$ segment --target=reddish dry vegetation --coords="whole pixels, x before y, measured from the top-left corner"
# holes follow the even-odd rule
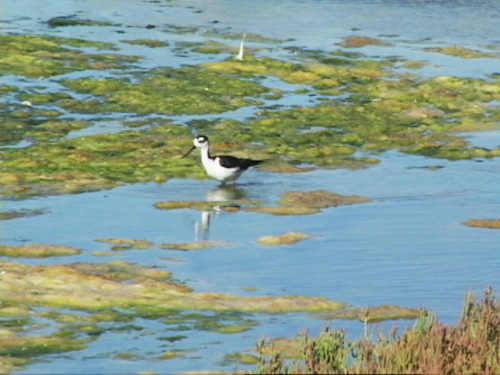
[[[376,341],[365,338],[352,342],[346,339],[344,331],[325,331],[317,338],[302,337],[302,358],[291,362],[276,352],[265,358],[261,355],[259,369],[260,373],[306,373],[349,374],[358,373],[379,374],[383,373],[404,374],[410,373],[431,374],[500,374],[500,304],[493,295],[492,290],[487,289],[481,302],[476,302],[474,295],[470,293],[466,294],[462,315],[456,325],[446,325],[439,322],[436,317],[424,310],[414,326],[397,336],[395,327],[387,338],[381,333]]]

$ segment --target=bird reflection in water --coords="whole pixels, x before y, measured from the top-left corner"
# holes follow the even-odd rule
[[[245,192],[241,187],[232,185],[221,185],[206,194],[205,200],[208,202],[221,202],[221,205],[214,206],[212,210],[208,210],[202,211],[200,220],[195,223],[195,241],[207,240],[210,227],[210,221],[213,213],[218,214],[226,208],[238,206],[237,204],[230,204],[231,201],[237,200],[245,198]]]

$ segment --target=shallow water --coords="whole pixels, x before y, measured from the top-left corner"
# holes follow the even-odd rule
[[[118,257],[128,261],[164,267],[197,291],[227,292],[239,295],[280,295],[284,294],[322,296],[357,306],[395,304],[410,307],[424,306],[436,312],[443,322],[452,323],[458,318],[464,293],[472,287],[479,295],[487,285],[500,288],[499,231],[466,227],[460,223],[470,218],[496,218],[500,211],[500,159],[451,162],[392,152],[376,155],[382,162],[364,170],[318,170],[300,174],[281,174],[252,170],[241,177],[240,193],[249,198],[272,203],[285,191],[322,189],[342,194],[357,194],[373,199],[372,203],[326,209],[317,215],[278,217],[248,212],[228,213],[211,213],[208,226],[202,213],[194,210],[156,210],[152,204],[164,200],[203,200],[220,192],[217,182],[206,180],[173,179],[161,184],[153,183],[126,185],[107,191],[2,202],[2,210],[44,209],[45,215],[0,222],[2,243],[19,244],[27,242],[58,243],[85,249],[82,254],[70,258],[25,260],[30,264],[46,264],[102,260],[90,252],[109,249],[109,245],[94,241],[100,237],[146,239],[156,243],[193,241],[199,238],[230,241],[231,247],[188,252],[158,249],[122,251]],[[451,75],[485,77],[499,70],[498,59],[480,59],[468,60],[422,51],[422,47],[454,44],[477,49],[500,41],[500,6],[494,1],[360,1],[239,1],[236,7],[225,1],[164,3],[128,1],[44,1],[33,15],[26,12],[32,2],[4,0],[4,33],[40,33],[114,42],[120,45],[122,53],[148,56],[140,68],[201,62],[221,58],[208,55],[182,56],[120,43],[122,39],[141,38],[200,41],[203,36],[166,33],[163,24],[192,25],[235,32],[252,32],[271,37],[294,40],[283,44],[332,51],[343,37],[357,32],[367,36],[394,35],[392,47],[364,47],[360,51],[372,57],[398,55],[411,59],[427,60],[433,63],[417,73],[424,75]],[[83,351],[45,357],[53,362],[32,364],[22,373],[81,373],[81,365],[95,373],[137,372],[143,370],[170,372],[234,367],[219,364],[224,354],[248,349],[262,336],[295,336],[299,329],[308,328],[316,334],[327,322],[301,314],[258,317],[259,325],[246,332],[229,335],[198,331],[185,333],[187,338],[176,343],[174,348],[194,350],[183,358],[161,361],[151,359],[166,349],[157,338],[169,331],[163,324],[153,320],[134,322],[148,328],[140,332],[107,332]],[[43,22],[52,17],[78,13],[82,18],[103,19],[123,25],[110,27],[78,27],[49,29]],[[259,236],[284,232],[290,230],[310,233],[314,238],[292,246],[268,247],[254,243]],[[492,131],[467,136],[469,141],[482,147],[497,147],[500,143],[500,132]],[[120,123],[109,121],[70,135],[79,136],[94,132],[120,131]],[[361,333],[362,324],[355,321],[334,321],[333,328],[347,328],[355,339]],[[111,359],[109,353],[132,352],[147,358],[131,361]],[[314,103],[314,98],[296,95],[281,100],[287,105]],[[253,114],[253,107],[215,116],[242,119]],[[203,116],[176,117],[178,123]],[[277,48],[273,53],[284,58],[289,53]],[[156,29],[144,29],[147,24],[159,25]],[[270,81],[269,86],[280,84]]]

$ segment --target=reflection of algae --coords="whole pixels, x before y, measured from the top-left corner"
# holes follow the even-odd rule
[[[470,227],[486,228],[495,229],[500,229],[500,219],[471,219],[464,221],[463,224]]]
[[[197,250],[211,248],[216,248],[227,247],[229,243],[223,241],[206,240],[208,241],[196,241],[185,243],[163,243],[158,245],[158,247],[166,249],[179,250],[189,251],[190,250]]]
[[[247,199],[236,199],[229,201],[162,201],[154,203],[154,207],[158,209],[168,210],[177,209],[183,209],[187,208],[205,211],[209,211],[215,209],[225,211],[230,211],[230,212],[239,210],[240,207],[245,206],[251,206],[259,204],[261,202]]]

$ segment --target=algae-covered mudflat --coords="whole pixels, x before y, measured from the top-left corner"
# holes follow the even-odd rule
[[[47,1],[34,17],[26,13],[28,2],[7,0],[0,39],[0,184],[0,373],[73,373],[83,365],[92,373],[119,373],[255,370],[259,339],[287,343],[305,328],[314,335],[327,325],[346,330],[353,339],[398,321],[402,326],[428,308],[446,323],[456,321],[464,291],[498,285],[497,229],[499,220],[500,90],[498,31],[488,25],[492,9],[500,15],[500,7],[494,3],[484,15],[471,3],[459,18],[452,15],[460,9],[435,9],[435,5],[417,3],[413,6],[365,3],[370,12],[347,2],[318,3],[309,1],[260,4],[244,0],[236,10],[224,2],[128,1],[99,4]],[[197,153],[181,158],[192,144],[193,134],[209,135],[214,152],[265,161],[243,175],[236,186],[222,186],[206,177]],[[396,18],[420,28],[401,27]],[[445,15],[437,25],[432,21],[435,14]],[[377,22],[384,17],[395,22]]]

